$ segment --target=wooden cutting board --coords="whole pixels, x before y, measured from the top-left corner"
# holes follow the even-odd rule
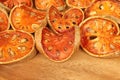
[[[120,57],[111,59],[106,59],[96,58],[91,56],[87,54],[82,50],[79,50],[79,51],[72,55],[72,57],[68,60],[64,62],[60,63],[53,62],[47,59],[46,57],[39,53],[33,58],[29,60],[25,60],[21,62],[13,63],[15,64],[4,65],[0,65],[0,80],[120,80]]]

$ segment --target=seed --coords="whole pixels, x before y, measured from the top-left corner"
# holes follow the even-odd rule
[[[111,44],[110,43],[110,48],[113,49],[115,49],[115,46]]]
[[[20,40],[20,43],[24,43],[28,41],[28,39],[26,38],[24,38]]]
[[[65,46],[64,51],[67,51],[67,48]]]
[[[21,14],[19,13],[14,14],[19,17]]]
[[[96,11],[92,11],[91,13],[90,11],[90,15],[94,15],[98,13]]]
[[[18,50],[23,51],[27,50],[26,49],[26,47],[24,46],[18,46]]]
[[[32,29],[36,30],[41,26],[37,24],[32,24]]]
[[[6,38],[10,38],[8,37],[11,35],[7,34],[3,36]]]
[[[49,46],[48,49],[50,51],[54,48],[51,46]]]
[[[13,42],[17,37],[17,35],[13,35],[12,40]]]
[[[50,41],[47,39],[46,38],[45,43],[48,43]]]
[[[0,23],[3,23],[4,21],[0,16]]]
[[[10,56],[14,56],[15,54],[15,52],[10,48],[8,48],[8,53]]]
[[[34,12],[30,12],[30,17],[34,17],[36,14]]]
[[[73,42],[71,41],[69,41],[69,44],[73,44]]]
[[[60,51],[58,50],[56,50],[56,56],[60,56]]]

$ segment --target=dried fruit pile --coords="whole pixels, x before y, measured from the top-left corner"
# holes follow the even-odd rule
[[[38,50],[40,54],[41,53],[42,53],[49,59],[56,62],[61,62],[69,59],[72,55],[74,53],[82,47],[83,50],[87,53],[92,56],[99,57],[108,57],[119,56],[120,50],[120,32],[119,28],[120,18],[120,2],[117,0],[1,0],[0,3],[0,64],[6,64],[19,61],[26,58],[31,57],[36,54],[36,50]]]

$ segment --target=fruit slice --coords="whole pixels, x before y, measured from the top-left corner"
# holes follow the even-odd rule
[[[13,29],[19,30],[23,30],[29,32],[29,33],[33,33],[42,26],[45,26],[46,24],[46,12],[42,11],[39,11],[30,7],[23,5],[19,5],[21,6],[16,6],[11,10],[10,17],[11,24]]]
[[[80,24],[80,43],[83,49],[89,54],[96,57],[107,57],[115,55],[120,53],[119,50],[120,52],[120,43],[119,28],[117,24],[113,21],[112,20],[99,17],[91,17],[87,19]]]
[[[88,8],[86,9],[85,14],[86,17],[95,16],[112,16],[118,18],[116,19],[120,19],[120,2],[113,0],[99,0],[97,1]]]
[[[35,7],[38,9],[42,10],[46,10],[50,7],[48,6],[55,5],[53,6],[57,7],[58,10],[63,10],[66,6],[66,4],[64,0],[35,0]]]
[[[32,0],[0,0],[0,2],[6,6],[11,9],[15,6],[17,5],[24,4],[30,7],[34,6],[33,5],[33,4]]]
[[[71,8],[66,11],[62,13],[57,10],[54,6],[51,6],[48,11],[48,17],[47,15],[48,22],[50,26],[54,32],[59,33],[67,31],[67,30],[79,25],[82,21],[84,19],[84,15],[82,10],[77,8]]]
[[[32,35],[26,32],[20,31],[11,30],[7,30],[7,31],[0,32],[0,64],[6,64],[16,62],[29,57],[29,58],[34,56],[36,53],[36,51],[34,47],[35,45],[35,43]]]
[[[0,32],[3,31],[8,30],[10,26],[8,18],[8,14],[7,13],[5,9],[4,11],[4,9],[0,7]]]
[[[78,34],[79,36],[79,30],[78,32],[77,28],[75,32],[75,28],[73,28],[69,31],[62,33],[62,35],[58,35],[53,32],[49,28],[45,27],[41,27],[40,30],[38,30],[35,34],[35,36],[36,46],[40,53],[42,53],[46,56],[51,60],[57,62],[61,62],[66,60],[70,58],[73,53],[80,47],[78,47],[79,45],[79,38]]]
[[[86,8],[90,6],[95,0],[66,0],[66,4],[70,7],[75,7],[82,8]]]

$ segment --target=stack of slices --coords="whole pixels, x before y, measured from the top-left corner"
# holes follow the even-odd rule
[[[78,26],[80,22],[81,23],[84,18],[83,11],[81,9],[75,8],[71,8],[63,12],[60,12],[56,7],[52,6],[50,6],[48,10],[47,16],[48,24],[51,26],[47,27],[45,27],[39,28],[41,29],[37,31],[35,35],[37,49],[51,60],[58,62],[64,61],[71,57],[71,56],[79,47],[79,30]]]
[[[119,56],[120,54],[120,32],[119,28],[120,20],[120,1],[118,0],[43,0],[1,0],[0,3],[0,64],[6,64],[16,62],[29,57],[33,57],[36,53],[36,50],[43,54],[49,59],[56,62],[62,62],[69,59],[72,55],[74,53],[81,47],[85,52],[92,56],[99,57],[108,57]]]

